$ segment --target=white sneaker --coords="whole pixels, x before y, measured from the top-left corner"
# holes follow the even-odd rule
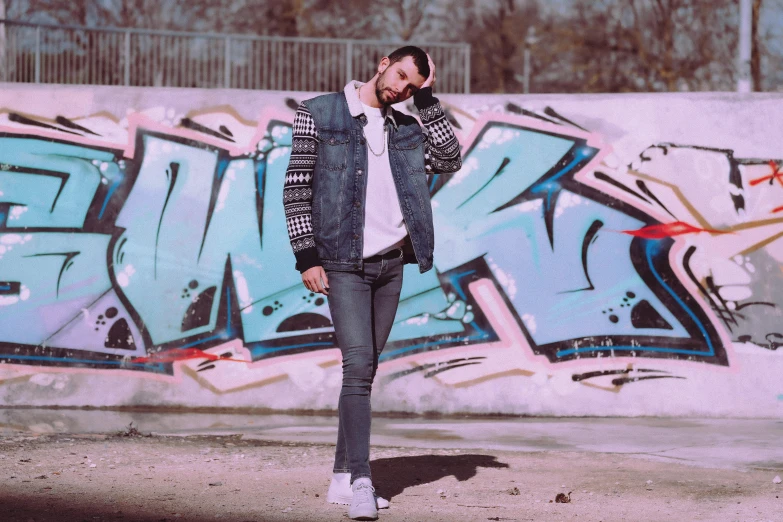
[[[378,511],[371,479],[366,477],[355,479],[351,487],[353,494],[348,513],[350,519],[355,520],[376,520],[378,517]]]
[[[333,473],[331,481],[326,498],[328,503],[350,505],[353,495],[350,483],[350,473]],[[377,509],[389,509],[389,501],[379,496],[375,496]]]

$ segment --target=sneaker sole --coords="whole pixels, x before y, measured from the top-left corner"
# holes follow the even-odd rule
[[[350,505],[352,498],[344,496],[336,495],[327,495],[327,502],[332,504],[345,505]],[[378,499],[376,499],[376,503],[377,509],[389,509],[389,502],[383,503],[378,502]]]
[[[332,496],[327,495],[327,501],[328,503],[344,505],[350,505],[352,498],[338,495]]]
[[[374,514],[364,514],[354,515],[352,516],[349,511],[349,518],[352,520],[369,521],[376,520],[379,518],[377,512]]]

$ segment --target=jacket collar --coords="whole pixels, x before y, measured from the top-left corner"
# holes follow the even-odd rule
[[[362,124],[366,124],[366,118],[363,106],[359,98],[357,89],[366,83],[353,80],[344,87],[344,92],[348,105],[349,111],[352,117],[356,118],[359,117],[362,119]],[[388,106],[384,108],[385,114],[385,118],[391,122],[395,129],[397,129],[397,123],[394,117],[392,108]]]

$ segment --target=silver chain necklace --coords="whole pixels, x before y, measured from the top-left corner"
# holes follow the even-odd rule
[[[384,124],[383,147],[380,153],[376,153],[370,145],[370,141],[367,137],[363,126],[362,130],[367,146],[370,151],[374,156],[379,157],[383,155],[385,151],[386,144],[387,138],[387,129]]]
[[[370,141],[366,134],[364,129],[365,125],[362,126],[362,132],[366,142],[368,148],[373,155],[377,157],[381,157],[384,153],[386,148],[387,136],[388,131],[386,126],[384,122],[384,129],[382,149],[380,153],[376,153],[370,145]],[[358,88],[358,93],[360,97],[360,95],[362,86]]]

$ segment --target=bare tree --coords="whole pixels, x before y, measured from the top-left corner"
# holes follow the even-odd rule
[[[382,21],[373,8],[373,4],[369,2],[356,2],[352,0],[306,0],[303,5],[301,15],[298,21],[299,32],[303,35],[316,37],[341,38],[377,38],[384,30]]]
[[[399,38],[404,41],[411,40],[424,21],[426,9],[432,4],[432,0],[395,0],[386,3],[386,9],[383,10],[382,15],[391,27],[393,27]]]
[[[775,90],[783,92],[783,29],[779,21],[783,15],[783,0],[765,0],[760,8],[758,50],[761,70],[760,83],[762,90]]]
[[[697,90],[724,90],[732,88],[735,74],[733,65],[737,38],[736,33],[737,16],[734,0],[576,0],[568,23],[555,24],[550,41],[573,70],[575,79],[582,82],[582,91],[599,92]],[[562,72],[562,60],[558,60],[558,70]]]
[[[472,47],[471,90],[477,92],[522,92],[522,83],[519,78],[522,68],[524,45],[524,37],[529,26],[537,24],[541,27],[538,3],[534,0],[495,0],[482,2],[464,0],[454,5],[454,11],[464,10],[465,15],[462,20],[454,19],[455,24],[460,21],[464,24],[460,31],[452,26],[452,30],[462,34]]]
[[[248,0],[200,0],[191,6],[193,16],[202,21],[208,21],[210,31],[226,33],[235,33],[259,35],[290,36],[301,35],[298,28],[299,20],[305,13],[305,0],[284,0],[270,1]]]

